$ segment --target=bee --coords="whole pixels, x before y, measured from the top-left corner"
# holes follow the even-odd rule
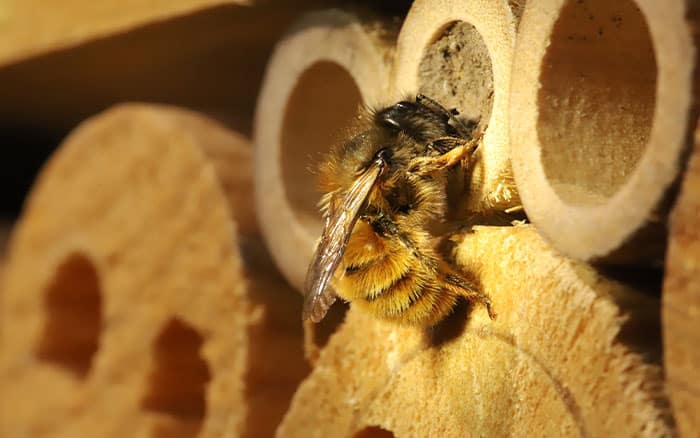
[[[447,175],[450,170],[460,167],[466,169],[481,140],[481,135],[472,135],[473,130],[458,118],[457,110],[449,110],[423,94],[412,100],[405,100],[376,111],[363,110],[354,131],[359,133],[348,141],[334,147],[319,168],[319,179],[322,195],[320,206],[324,221],[323,230],[306,275],[303,317],[319,323],[338,296],[380,318],[404,324],[428,327],[436,324],[450,313],[460,298],[485,305],[490,318],[496,318],[490,299],[443,257],[438,250],[440,237],[433,234],[434,225],[444,221],[448,210],[447,191]]]

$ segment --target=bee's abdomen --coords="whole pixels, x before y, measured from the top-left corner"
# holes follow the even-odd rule
[[[454,306],[457,298],[454,294],[440,288],[436,277],[437,273],[427,264],[418,259],[412,251],[400,245],[393,245],[387,242],[375,248],[382,251],[369,251],[366,245],[361,252],[358,247],[361,243],[351,240],[348,250],[344,259],[344,273],[338,284],[337,292],[343,297],[378,317],[412,325],[432,325],[446,316]]]

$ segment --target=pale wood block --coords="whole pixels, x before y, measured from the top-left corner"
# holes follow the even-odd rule
[[[427,331],[384,323],[351,308],[345,321],[322,352],[312,373],[301,385],[277,434],[282,437],[349,436],[359,432],[371,434],[389,431],[396,436],[666,436],[671,434],[670,410],[664,395],[659,353],[652,348],[659,345],[658,300],[601,276],[588,266],[558,256],[530,226],[511,227],[477,227],[457,240],[456,256],[461,267],[475,274],[500,316],[492,322],[482,307],[461,307],[441,325]]]
[[[696,130],[695,145],[684,176],[679,197],[671,214],[668,248],[663,293],[662,317],[663,325],[664,362],[668,391],[672,402],[680,436],[685,437],[692,437],[700,434],[700,379],[697,374],[700,367],[700,278],[700,229],[697,222],[700,216],[700,131]]]
[[[299,298],[275,272],[255,227],[251,185],[251,150],[246,139],[197,114],[170,107],[126,103],[84,122],[63,143],[41,173],[14,233],[3,286],[1,374],[3,405],[0,413],[4,430],[12,436],[217,436],[270,435],[284,412],[297,382],[308,372],[303,356]]]

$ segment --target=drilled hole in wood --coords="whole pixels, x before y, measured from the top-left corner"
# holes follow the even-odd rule
[[[40,360],[67,370],[79,378],[84,378],[90,370],[94,356],[98,349],[102,319],[100,282],[95,268],[88,258],[79,254],[72,254],[60,265],[45,294],[46,321],[36,354]]]
[[[353,438],[392,438],[395,436],[394,433],[378,426],[368,426],[355,434]]]
[[[300,76],[287,105],[282,133],[282,171],[286,196],[300,223],[307,227],[312,235],[320,235],[321,225],[321,217],[317,206],[320,196],[318,192],[315,176],[312,171],[334,143],[342,139],[343,128],[347,127],[356,115],[362,100],[357,84],[344,68],[333,62],[322,61],[312,65]]]
[[[448,108],[456,108],[463,119],[484,125],[488,123],[491,114],[493,102],[493,71],[488,49],[481,35],[472,24],[461,21],[455,21],[448,24],[435,34],[434,40],[426,49],[419,66],[419,88],[422,93],[436,100]]]
[[[651,130],[655,104],[657,69],[651,36],[642,13],[633,1],[627,0],[612,2],[605,0],[569,0],[563,8],[551,34],[550,45],[543,60],[538,99],[539,116],[537,130],[542,147],[541,159],[547,177],[560,198],[568,204],[593,205],[603,203],[617,192],[633,172],[644,152]]]
[[[201,354],[203,338],[194,328],[178,318],[173,318],[165,326],[155,341],[153,348],[155,366],[150,376],[148,392],[142,400],[141,405],[144,410],[169,417],[170,422],[164,423],[159,430],[158,436],[197,436],[206,414],[206,389],[211,376],[208,366]]]

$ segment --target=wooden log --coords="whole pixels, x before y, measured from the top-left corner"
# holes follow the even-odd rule
[[[668,249],[663,292],[662,318],[663,326],[664,364],[668,387],[680,436],[689,437],[700,435],[700,381],[697,376],[697,371],[700,367],[700,354],[698,347],[700,332],[700,323],[698,317],[700,313],[700,231],[698,227],[698,218],[700,218],[700,129],[696,129],[695,145],[683,181],[680,195],[671,214]]]
[[[647,0],[603,1],[532,0],[527,2],[520,25],[515,54],[510,106],[512,158],[515,180],[526,212],[543,236],[564,254],[584,260],[600,260],[613,263],[661,263],[664,250],[664,218],[667,212],[667,192],[676,180],[692,134],[695,114],[693,77],[696,56],[692,38],[693,26],[688,20],[691,2],[680,0],[662,2]]]
[[[2,431],[12,436],[196,436],[270,436],[285,410],[297,383],[308,370],[302,355],[298,297],[275,272],[254,226],[251,183],[251,150],[246,139],[197,114],[169,107],[126,103],[85,122],[70,135],[41,173],[11,240],[11,252],[4,278],[2,317],[3,340],[0,373],[3,394]]]
[[[39,0],[6,0],[0,7],[0,19],[4,25],[0,27],[0,64],[6,64],[41,54],[80,44],[86,41],[104,37],[148,23],[163,20],[197,10],[224,4],[250,5],[253,1],[239,0],[160,0],[145,2],[137,0],[92,2],[84,0],[71,1],[69,5],[61,2],[47,2]]]
[[[477,130],[485,130],[483,143],[478,152],[476,163],[471,173],[468,194],[464,201],[466,210],[473,212],[500,211],[520,204],[513,180],[510,162],[508,129],[509,119],[508,103],[509,99],[514,43],[521,8],[505,0],[420,0],[414,2],[400,31],[397,46],[396,65],[393,76],[393,93],[397,96],[419,92],[426,94],[449,108],[458,108],[462,117],[478,123]]]
[[[249,135],[252,128],[252,116],[266,62],[275,43],[301,10],[310,7],[309,1],[252,3],[235,0],[186,0],[143,2],[107,0],[96,3],[84,0],[73,0],[68,3],[19,0],[15,12],[2,21],[0,45],[5,45],[19,58],[4,66],[0,56],[0,119],[9,131],[4,130],[6,137],[28,142],[36,154],[44,155],[84,119],[117,103],[130,100],[172,103],[204,112]],[[31,49],[12,33],[11,29],[27,33],[27,39],[40,36],[43,46]],[[51,24],[48,16],[53,16],[59,24]],[[14,174],[10,166],[3,173]],[[173,42],[177,42],[177,50],[173,50]]]
[[[279,437],[338,436],[466,436],[669,436],[672,432],[660,365],[658,300],[604,277],[586,265],[561,258],[538,235],[531,225],[514,227],[479,227],[455,240],[458,265],[476,275],[484,291],[490,295],[499,318],[492,322],[483,308],[460,306],[452,316],[435,328],[427,331],[383,323],[351,307],[344,323],[324,348],[312,373],[300,386],[277,433]]]
[[[337,10],[328,10],[307,15],[292,28],[278,44],[269,62],[256,109],[254,132],[256,148],[256,204],[263,232],[279,269],[294,287],[301,290],[308,263],[321,230],[321,218],[317,204],[320,197],[314,174],[310,171],[335,141],[342,140],[342,130],[355,116],[361,104],[374,105],[381,101],[387,93],[393,31],[389,24]]]

